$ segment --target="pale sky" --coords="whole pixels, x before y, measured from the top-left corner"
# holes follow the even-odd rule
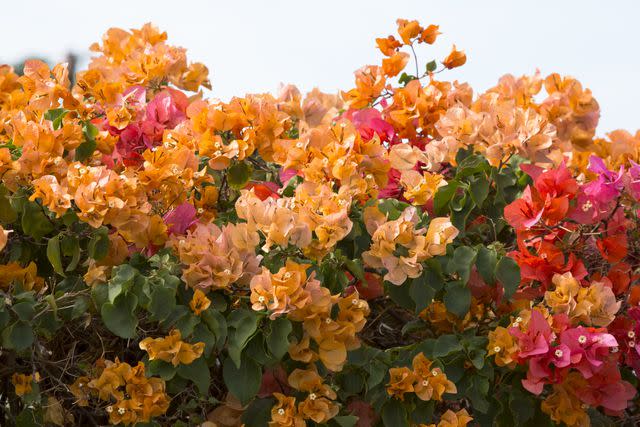
[[[436,46],[421,52],[421,67],[431,59],[442,59],[454,43],[468,55],[466,66],[448,73],[446,78],[467,81],[478,91],[488,89],[504,74],[532,74],[538,67],[544,75],[554,72],[574,76],[593,91],[601,106],[600,135],[617,128],[624,128],[634,132],[640,127],[640,59],[637,46],[640,39],[640,1],[544,0],[525,1],[385,0],[250,1],[110,0],[101,2],[24,0],[3,2],[0,30],[0,63],[11,63],[31,55],[58,61],[70,50],[88,59],[88,47],[110,27],[133,28],[150,21],[169,33],[169,43],[188,48],[188,59],[205,63],[210,69],[214,96],[223,99],[251,92],[275,92],[280,83],[293,83],[304,91],[317,87],[328,92],[351,88],[353,81],[353,70],[381,60],[373,39],[395,32],[395,18],[418,19],[423,25],[438,24],[442,33]]]

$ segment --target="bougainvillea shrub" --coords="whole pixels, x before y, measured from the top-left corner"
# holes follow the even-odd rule
[[[167,35],[151,25],[128,31],[112,28],[91,50],[96,52],[87,69],[70,77],[66,66],[27,60],[22,75],[0,66],[0,425],[274,426],[584,426],[637,425],[640,421],[637,390],[640,367],[640,164],[640,136],[620,130],[596,138],[599,107],[591,92],[574,79],[557,75],[505,76],[484,93],[474,93],[468,84],[446,81],[447,70],[464,65],[467,56],[455,47],[444,60],[430,60],[429,49],[440,33],[438,26],[398,19],[398,35],[375,39],[384,59],[356,71],[354,87],[333,96],[314,90],[305,95],[290,85],[277,95],[253,94],[223,102],[205,97],[202,88],[210,88],[206,66],[186,60],[185,50],[166,44]]]

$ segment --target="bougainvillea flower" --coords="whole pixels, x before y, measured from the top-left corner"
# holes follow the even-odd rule
[[[191,203],[184,203],[179,205],[164,215],[163,219],[167,227],[168,234],[182,235],[197,221],[196,216],[196,209]]]
[[[571,364],[580,371],[585,378],[591,377],[598,368],[602,365],[605,358],[609,353],[611,348],[618,347],[618,343],[613,335],[595,329],[578,326],[578,327],[566,330],[560,334],[560,342],[568,347],[571,352]]]
[[[394,127],[383,119],[380,111],[374,108],[368,108],[364,109],[349,109],[341,116],[349,120],[355,125],[361,136],[365,140],[371,140],[375,134],[383,141],[390,142],[394,139],[395,133]]]

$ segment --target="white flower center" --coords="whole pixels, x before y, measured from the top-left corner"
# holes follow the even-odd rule
[[[578,342],[581,344],[583,344],[587,342],[587,337],[583,335],[582,335],[578,337]]]
[[[587,212],[589,210],[593,207],[593,204],[589,200],[583,204],[582,207],[583,212]]]
[[[555,356],[559,358],[561,358],[563,355],[563,351],[559,349],[558,348],[555,352]]]
[[[311,400],[315,400],[317,397],[315,393],[310,393],[309,395],[309,399]]]
[[[282,416],[283,415],[285,414],[285,410],[281,408],[278,410],[278,414]]]
[[[501,351],[501,347],[497,346],[494,347],[494,352],[497,353],[499,353]]]
[[[113,412],[113,407],[111,406],[107,406],[106,408],[106,412],[111,413]]]
[[[422,383],[422,385],[426,387],[427,386],[429,385],[429,381],[427,380],[423,380]]]
[[[434,376],[434,377],[438,375],[438,371],[434,369],[434,370],[431,371],[432,376]]]
[[[123,415],[124,415],[126,411],[125,408],[120,407],[119,409],[118,407],[118,414]]]
[[[633,331],[629,331],[627,335],[629,338],[633,339],[635,336],[635,332]]]

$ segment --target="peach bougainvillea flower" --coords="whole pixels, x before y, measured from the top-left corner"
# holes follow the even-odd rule
[[[149,337],[141,341],[139,345],[141,349],[147,352],[150,360],[161,360],[172,363],[175,366],[182,364],[186,365],[190,364],[196,359],[200,357],[203,353],[205,344],[202,341],[194,344],[189,344],[181,340],[181,334],[179,330],[175,329],[166,337],[153,339]]]

